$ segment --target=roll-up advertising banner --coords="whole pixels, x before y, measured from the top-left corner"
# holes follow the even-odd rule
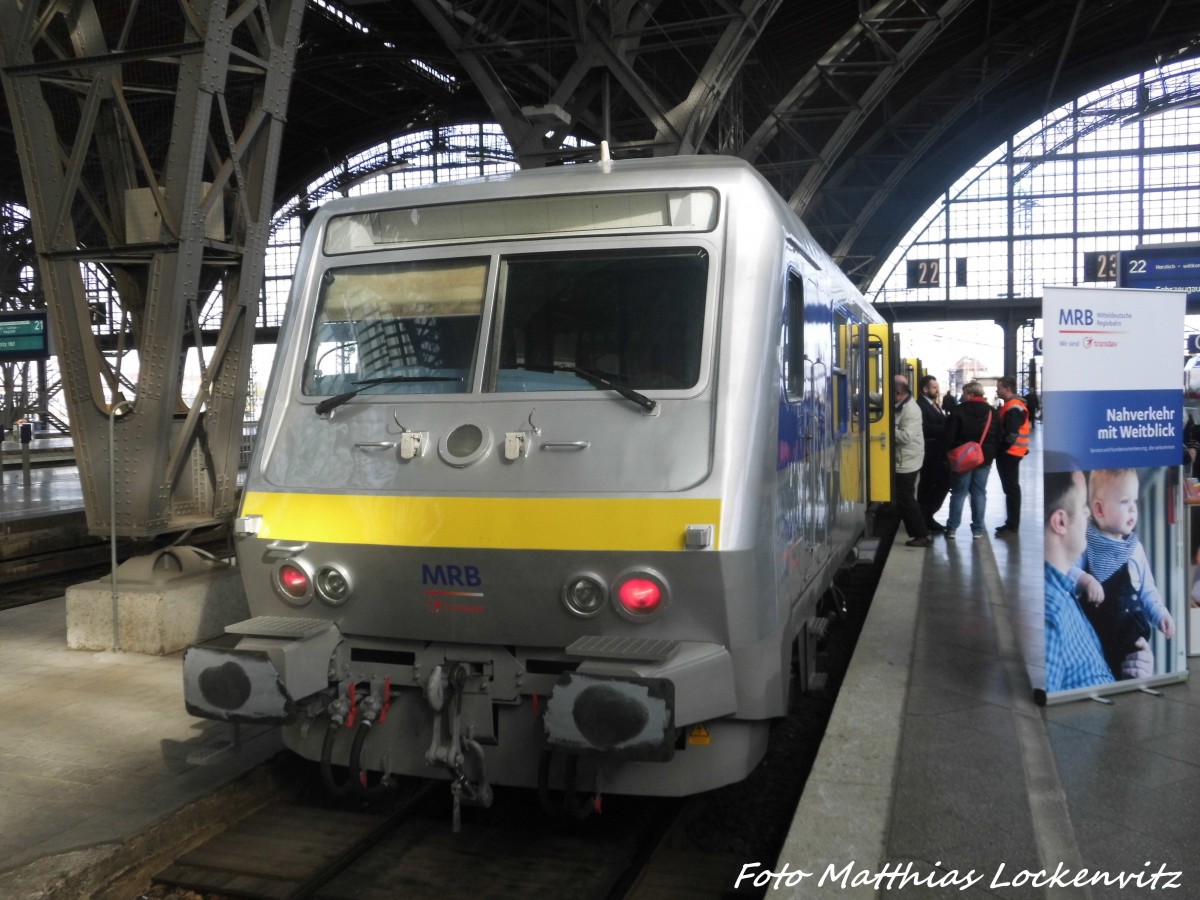
[[[1181,479],[1184,457],[1181,352],[1185,310],[1185,294],[1158,290],[1045,287],[1043,305],[1043,394],[1045,630],[1045,689],[1034,693],[1040,702],[1054,703],[1186,680],[1186,566]]]

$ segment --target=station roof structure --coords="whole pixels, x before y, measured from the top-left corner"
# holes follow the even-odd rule
[[[893,245],[954,177],[1042,113],[1124,75],[1200,54],[1200,0],[826,0],[508,0],[309,0],[303,22],[276,186],[278,202],[295,195],[341,160],[392,136],[441,125],[494,120],[502,126],[523,166],[557,164],[580,152],[562,144],[568,134],[594,143],[607,138],[616,156],[730,152],[751,161],[799,211],[817,238],[860,286],[866,286]],[[0,102],[0,181],[0,201],[25,202],[7,102]],[[189,0],[155,3],[160,33],[129,34],[126,46],[144,50],[171,38]],[[98,14],[121,20],[126,2],[94,0]]]

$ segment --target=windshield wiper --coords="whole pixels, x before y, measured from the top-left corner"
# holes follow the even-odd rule
[[[371,386],[388,383],[412,383],[462,381],[462,377],[448,376],[418,376],[392,375],[350,382],[364,387],[327,398],[316,405],[315,409],[316,415],[324,415],[358,395],[363,390]]]
[[[659,405],[656,401],[633,389],[620,384],[611,379],[621,377],[610,373],[581,368],[564,364],[557,364],[550,366],[542,366],[525,364],[524,368],[533,371],[546,371],[550,372],[559,371],[576,374],[597,388],[613,390],[625,398],[637,404],[648,412],[652,412]]]

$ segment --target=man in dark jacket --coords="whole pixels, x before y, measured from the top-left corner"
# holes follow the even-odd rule
[[[922,469],[924,458],[924,443],[922,419],[918,406],[913,402],[907,378],[902,375],[895,375],[893,380],[894,412],[894,495],[903,522],[910,538],[905,545],[913,547],[928,547],[931,543],[916,495],[916,484]]]
[[[970,495],[972,537],[977,540],[985,536],[984,518],[986,506],[986,485],[998,447],[996,413],[986,401],[982,385],[977,381],[970,381],[963,387],[963,400],[952,412],[947,422],[946,444],[947,452],[970,441],[980,442],[984,455],[983,463],[971,471],[951,474],[950,509],[945,528],[945,538],[952,540],[961,521],[965,500]]]
[[[949,492],[950,472],[946,458],[947,449],[944,442],[948,418],[939,405],[939,383],[934,375],[923,375],[919,381],[919,392],[916,399],[922,416],[922,427],[924,438],[924,456],[917,493],[917,501],[928,530],[932,533],[944,532],[944,527],[933,519]]]

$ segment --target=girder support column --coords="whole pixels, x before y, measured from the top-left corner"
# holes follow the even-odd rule
[[[286,106],[305,0],[193,0],[177,4],[127,4],[120,11],[92,0],[0,3],[0,73],[12,119],[77,455],[90,531],[150,537],[225,521],[235,509],[245,401]],[[184,358],[195,353],[200,383],[183,394]],[[105,322],[94,322],[99,298],[115,297]],[[197,336],[202,330],[219,329],[217,346],[206,350]],[[120,348],[115,354],[101,348],[96,329]],[[133,46],[139,35],[154,35],[153,46]],[[114,411],[132,410],[114,422]],[[118,487],[109,501],[109,479]]]

